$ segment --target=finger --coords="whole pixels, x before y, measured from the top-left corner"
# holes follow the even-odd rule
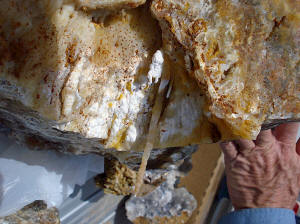
[[[264,146],[268,145],[268,144],[273,142],[274,138],[273,134],[270,128],[269,130],[267,130],[261,131],[254,142],[257,146],[262,146],[260,147]]]
[[[241,140],[235,140],[234,142],[237,146],[238,144],[238,148],[237,150],[241,152],[253,149],[255,147],[255,143],[253,141],[244,139],[239,139]]]
[[[291,123],[286,123],[279,126],[275,128],[274,135],[278,141],[280,141],[286,143],[295,144],[296,140],[297,142],[297,137],[299,126],[300,123],[296,122],[289,122]]]
[[[232,141],[228,141],[226,142],[222,142],[221,141],[220,146],[224,154],[226,159],[232,160],[232,159],[236,158],[236,157],[238,153],[237,149],[236,148],[236,147]]]
[[[299,138],[296,145],[296,151],[299,156],[300,154],[300,138]]]

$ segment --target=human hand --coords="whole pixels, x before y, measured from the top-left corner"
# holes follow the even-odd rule
[[[285,208],[292,209],[299,194],[300,182],[300,141],[296,142],[299,123],[287,123],[279,126],[272,130],[261,131],[255,141],[245,140],[240,140],[225,142],[220,144],[224,154],[228,189],[231,200],[235,209],[254,208],[270,207],[277,208]]]

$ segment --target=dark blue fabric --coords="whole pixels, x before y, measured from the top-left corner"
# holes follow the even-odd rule
[[[296,215],[296,224],[300,224],[300,217],[297,217]]]
[[[226,176],[223,177],[218,190],[217,199],[218,201],[222,199],[223,198],[229,198],[227,199],[231,198],[229,196],[227,185],[227,183]]]
[[[293,211],[289,209],[277,208],[254,208],[252,209],[245,209],[232,212],[222,217],[220,221],[219,220],[219,224],[296,224],[296,221],[295,216]]]

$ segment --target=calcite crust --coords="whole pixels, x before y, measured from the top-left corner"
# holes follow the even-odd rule
[[[180,64],[172,62],[161,50],[161,31],[157,22],[152,17],[147,4],[138,8],[113,11],[106,9],[84,10],[74,2],[50,1],[44,0],[40,2],[15,0],[13,1],[4,1],[0,10],[1,26],[1,50],[2,54],[0,70],[1,116],[4,122],[19,132],[22,128],[13,127],[25,126],[27,135],[37,135],[50,142],[60,142],[72,133],[76,134],[93,142],[97,141],[100,148],[114,148],[120,150],[143,150],[158,86],[161,74],[152,74],[150,69],[155,63],[155,52],[161,52],[163,59],[160,72],[173,74],[169,91],[153,143],[156,148],[161,148],[199,143],[199,141],[210,142],[216,137],[212,125],[203,118],[201,108],[205,101],[198,92],[198,87]],[[33,121],[28,125],[27,115],[31,116]],[[90,147],[85,151],[96,151]],[[37,127],[36,120],[41,124]],[[69,148],[65,151],[75,151]],[[30,115],[25,111],[32,111]]]
[[[152,6],[152,12],[164,28],[166,45],[174,46],[174,41],[178,42],[185,50],[187,65],[191,74],[195,77],[207,96],[207,107],[203,108],[209,120],[216,124],[221,132],[223,138],[241,137],[251,139],[255,139],[262,125],[277,119],[290,119],[299,120],[300,103],[299,94],[300,88],[299,84],[300,74],[300,6],[299,1],[272,0],[256,1],[231,0],[217,1],[210,0],[194,1],[179,0],[175,1],[165,0],[154,0]],[[171,55],[172,50],[168,49]]]
[[[213,142],[223,139],[244,138],[255,139],[262,125],[291,121],[296,121],[300,119],[299,51],[300,37],[299,1],[269,0],[258,1],[230,0],[219,1],[209,0],[155,0],[151,2],[132,0],[98,1],[75,0],[71,1],[49,0],[36,1],[32,0],[2,0],[0,11],[0,117],[5,125],[12,127],[21,141],[31,142],[35,135],[43,140],[33,141],[41,146],[45,141],[55,145],[63,145],[65,151],[81,153],[86,152],[129,151],[141,151],[144,147],[159,85],[165,85],[167,89],[155,134],[152,140],[153,148],[163,148]],[[160,77],[168,77],[165,84]]]

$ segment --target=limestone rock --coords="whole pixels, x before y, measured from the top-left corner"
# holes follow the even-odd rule
[[[182,65],[171,60],[161,50],[161,31],[157,21],[152,18],[147,4],[141,7],[132,9],[122,9],[114,11],[102,9],[96,10],[82,10],[74,1],[45,0],[39,1],[3,0],[0,12],[0,50],[2,54],[0,61],[0,116],[4,123],[16,131],[25,139],[38,137],[51,144],[62,145],[64,151],[88,152],[95,151],[104,154],[105,149],[111,149],[139,151],[143,149],[161,75],[170,75],[169,90],[158,126],[156,135],[153,140],[155,148],[162,148],[180,146],[202,142],[211,142],[219,138],[213,125],[203,118],[201,109],[204,102],[197,85],[187,73]]]
[[[300,68],[299,64],[300,58],[300,6],[299,1],[271,0],[256,1],[230,0],[219,1],[207,0],[196,1],[180,0],[173,1],[167,0],[154,0],[151,8],[154,15],[160,22],[163,32],[165,48],[172,55],[178,45],[184,49],[187,68],[192,76],[196,78],[200,86],[207,97],[206,107],[203,107],[209,120],[216,124],[222,135],[223,139],[241,137],[251,139],[255,139],[261,127],[265,123],[269,124],[281,120],[300,120],[300,87],[299,83],[300,77]]]
[[[196,144],[191,146],[179,147],[160,149],[156,149],[152,151],[150,157],[148,161],[147,168],[152,170],[155,169],[168,169],[172,165],[174,165],[183,172],[188,172],[189,170],[185,168],[181,169],[180,167],[187,161],[188,162],[194,152],[199,148]],[[119,162],[126,165],[131,169],[135,171],[139,169],[143,152],[122,152],[118,151],[118,152],[113,153],[113,156],[118,159]]]
[[[58,211],[57,209],[53,207],[51,208],[47,208],[47,205],[42,201],[36,201],[26,206],[14,214],[4,217],[0,217],[0,223],[11,224],[20,224],[18,223],[27,224],[59,224],[60,222]]]
[[[93,152],[105,155],[117,154],[118,151],[142,151],[147,137],[150,120],[160,84],[166,89],[160,118],[152,141],[154,148],[178,147],[239,137],[254,139],[264,123],[269,127],[276,123],[299,120],[300,113],[299,92],[299,5],[296,1],[272,0],[255,1],[231,0],[222,1],[204,0],[197,1],[177,0],[157,0],[143,4],[143,0],[90,1],[80,0],[69,1],[53,0],[42,0],[37,2],[33,0],[2,0],[0,11],[0,115],[1,123],[11,128],[16,137],[22,142],[38,148],[56,148],[61,151],[79,154]]]

